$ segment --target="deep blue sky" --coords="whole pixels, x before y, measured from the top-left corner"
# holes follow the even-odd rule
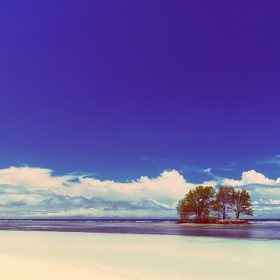
[[[136,179],[141,175],[156,176],[164,169],[178,169],[188,179],[201,181],[204,175],[196,170],[210,167],[219,175],[239,178],[242,171],[254,168],[272,178],[279,176],[279,167],[263,164],[266,159],[279,154],[280,132],[279,103],[280,81],[280,3],[276,1],[87,1],[56,0],[15,1],[0,1],[0,95],[0,168],[22,164],[52,168],[58,173],[75,171],[94,172],[97,177],[117,180]]]

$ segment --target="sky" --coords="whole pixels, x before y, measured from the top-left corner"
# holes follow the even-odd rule
[[[175,206],[188,190],[200,184],[217,186],[227,183],[247,189],[250,193],[254,204],[256,217],[280,217],[280,150],[279,77],[280,73],[279,2],[275,1],[162,1],[151,0],[135,1],[36,0],[0,1],[0,202],[1,216],[73,215],[100,216],[176,216]]]

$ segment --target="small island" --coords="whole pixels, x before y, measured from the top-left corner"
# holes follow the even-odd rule
[[[248,221],[241,219],[208,219],[200,220],[192,219],[188,219],[186,220],[180,220],[175,224],[222,224],[226,225],[237,224],[237,225],[242,224],[249,224],[249,221]]]
[[[249,222],[245,220],[239,219],[241,214],[246,215],[253,216],[253,211],[251,205],[251,201],[249,193],[245,189],[237,190],[231,186],[222,186],[216,191],[212,186],[199,186],[194,189],[189,191],[182,200],[180,200],[177,207],[177,211],[180,217],[180,221],[177,222],[177,224],[223,224],[231,225],[229,224],[249,224]],[[235,219],[232,219],[229,215],[229,213],[235,213]]]

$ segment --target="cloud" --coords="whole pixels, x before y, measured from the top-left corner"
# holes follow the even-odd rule
[[[169,210],[173,210],[172,214],[174,217],[177,201],[183,197],[187,191],[197,185],[189,183],[176,170],[164,171],[158,176],[154,178],[150,178],[146,176],[142,176],[138,179],[127,182],[118,182],[110,180],[100,180],[93,177],[88,177],[83,174],[74,173],[58,176],[54,176],[51,169],[30,167],[24,167],[11,167],[0,170],[0,207],[2,207],[2,213],[7,213],[21,215],[25,214],[34,216],[43,215],[67,212],[69,215],[79,209],[93,209],[88,211],[79,210],[79,213],[94,213],[99,216],[106,215],[117,215],[121,213],[132,216],[136,215],[164,215],[160,212],[166,213],[170,216]]]
[[[120,198],[129,199],[155,199],[164,203],[167,203],[171,201],[180,199],[189,189],[193,188],[193,184],[187,183],[183,176],[179,174],[175,169],[170,171],[163,171],[157,178],[150,178],[146,176],[142,176],[135,181],[123,183],[112,181],[103,181],[93,178],[80,178],[80,184],[73,186],[70,191],[69,195],[75,195],[80,194],[86,197],[90,197],[94,195],[103,197],[107,199],[122,199]],[[64,189],[67,193],[69,189]]]
[[[108,199],[149,199],[154,198],[158,199],[162,202],[181,198],[188,190],[195,185],[187,183],[183,176],[179,174],[177,170],[163,171],[157,178],[150,178],[146,176],[142,176],[138,180],[123,183],[110,180],[101,180],[94,178],[81,175],[73,175],[53,176],[50,169],[27,167],[11,167],[9,168],[0,170],[0,191],[6,193],[10,192],[14,193],[19,190],[27,192],[38,191],[50,191],[59,194],[73,196],[82,196],[88,198],[95,196],[102,197]]]
[[[34,217],[53,216],[87,216],[100,217],[104,216],[127,217],[143,217],[147,216],[158,217],[176,217],[176,206],[179,200],[191,189],[199,185],[218,187],[220,185],[231,185],[241,188],[246,188],[250,192],[256,216],[269,215],[275,215],[279,212],[276,207],[280,206],[280,179],[273,180],[254,170],[243,172],[240,181],[229,178],[222,178],[213,174],[211,168],[202,171],[212,176],[212,181],[206,181],[196,184],[189,182],[176,170],[167,170],[153,178],[145,176],[126,182],[119,182],[111,180],[99,180],[92,174],[74,173],[59,175],[54,175],[51,169],[24,166],[26,167],[11,167],[4,169],[0,169],[0,215],[9,217],[30,216]]]
[[[222,185],[231,185],[240,188],[247,189],[250,193],[254,211],[254,217],[270,217],[274,218],[279,217],[280,211],[280,178],[275,179],[271,179],[267,177],[263,174],[255,171],[254,169],[249,171],[243,172],[240,180],[236,180],[227,178],[222,179]]]
[[[26,186],[29,190],[44,189],[53,189],[59,187],[75,178],[76,176],[71,175],[59,176],[52,176],[52,170],[43,168],[27,167],[12,167],[14,166],[4,169],[0,169],[0,185],[21,186]]]
[[[212,174],[212,169],[210,168],[206,168],[208,169],[203,169],[202,171],[209,174]]]
[[[279,185],[280,187],[280,178],[273,180],[266,177],[261,173],[259,173],[254,170],[249,170],[251,171],[244,172],[242,173],[241,180],[225,179],[221,182],[226,185],[239,186],[249,185],[253,184],[270,185]]]

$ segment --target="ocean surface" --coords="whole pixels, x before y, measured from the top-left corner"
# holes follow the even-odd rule
[[[204,225],[192,224],[176,225],[176,219],[0,219],[0,230],[27,231],[45,231],[68,232],[81,232],[104,233],[142,234],[176,235],[187,236],[197,236],[242,239],[269,240],[280,240],[280,219],[275,219],[271,220],[266,219],[258,220],[257,219],[251,220],[249,225]]]

